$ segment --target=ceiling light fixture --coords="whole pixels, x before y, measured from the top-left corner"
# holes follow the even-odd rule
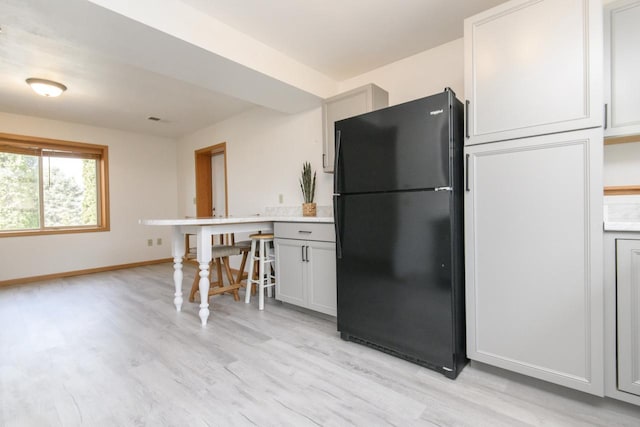
[[[36,93],[42,96],[49,97],[56,97],[62,94],[67,88],[66,86],[60,83],[44,79],[34,78],[27,78],[26,81]]]

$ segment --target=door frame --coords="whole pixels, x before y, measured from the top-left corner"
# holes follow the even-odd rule
[[[226,141],[218,144],[200,149],[195,150],[195,167],[196,213],[197,217],[211,217],[213,208],[212,191],[212,169],[211,160],[213,156],[222,154],[224,159],[224,178],[225,200],[225,216],[228,216],[228,199]]]

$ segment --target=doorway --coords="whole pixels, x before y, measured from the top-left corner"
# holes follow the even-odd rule
[[[221,216],[228,216],[228,202],[227,179],[226,142],[201,149],[195,151],[196,202],[196,214],[198,217]]]

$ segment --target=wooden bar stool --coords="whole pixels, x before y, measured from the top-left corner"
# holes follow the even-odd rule
[[[240,288],[240,284],[234,281],[233,275],[230,268],[229,257],[242,254],[241,248],[222,244],[214,244],[211,248],[211,260],[209,263],[209,277],[210,285],[208,297],[223,293],[231,293],[236,301],[239,301],[238,289]],[[184,262],[189,262],[198,266],[196,247],[191,247],[188,233],[185,237],[185,249]],[[199,291],[199,272],[197,269],[189,296],[189,302],[195,302],[195,294]],[[217,282],[211,281],[214,265],[217,273]],[[223,278],[223,266],[229,283],[226,287]]]
[[[250,303],[252,284],[256,284],[258,288],[259,310],[264,310],[264,292],[267,288],[269,298],[274,294],[272,290],[275,285],[275,277],[273,273],[275,269],[275,254],[271,252],[270,246],[273,242],[274,234],[251,234],[251,241],[250,258],[245,297],[245,303]],[[254,273],[256,261],[257,261],[259,271],[257,279],[254,279]],[[255,252],[258,248],[258,253]]]

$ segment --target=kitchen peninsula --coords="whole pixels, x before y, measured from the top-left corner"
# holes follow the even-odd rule
[[[200,290],[205,288],[206,292],[201,292],[201,299],[199,315],[201,320],[202,326],[206,326],[209,315],[208,290],[210,284],[208,280],[209,274],[209,263],[211,259],[211,236],[232,233],[249,233],[261,231],[273,232],[275,222],[292,223],[306,223],[329,224],[333,223],[333,218],[326,216],[313,217],[295,216],[264,216],[256,215],[244,217],[211,217],[168,219],[142,219],[138,222],[143,225],[158,226],[169,226],[173,227],[172,238],[172,253],[174,264],[174,270],[173,279],[175,287],[174,302],[177,312],[181,311],[183,301],[182,292],[182,284],[183,278],[182,265],[185,252],[185,235],[192,234],[196,236],[197,248],[197,258],[200,268],[199,274],[200,278]]]

